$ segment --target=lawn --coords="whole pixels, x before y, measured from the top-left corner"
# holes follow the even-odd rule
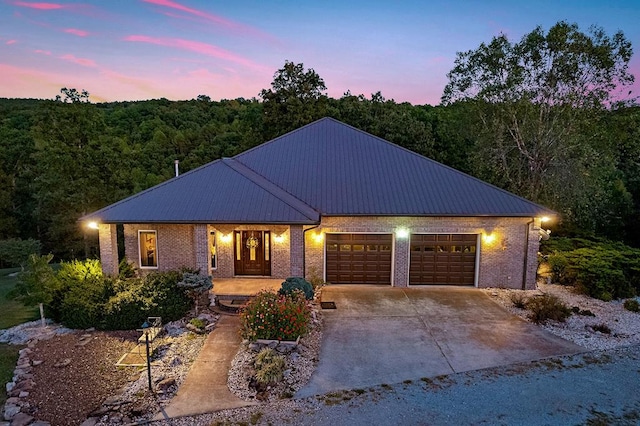
[[[11,381],[18,357],[18,351],[22,348],[20,346],[4,344],[0,344],[0,382],[3,386],[0,390],[0,407],[3,406],[7,398],[4,384]]]
[[[37,319],[39,315],[37,306],[27,308],[20,302],[7,299],[7,295],[14,287],[17,280],[15,276],[9,276],[13,273],[18,272],[21,268],[8,268],[6,269],[0,269],[0,311],[3,315],[0,315],[0,330],[12,327],[19,324]]]

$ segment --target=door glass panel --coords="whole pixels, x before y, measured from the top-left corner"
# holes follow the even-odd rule
[[[235,234],[236,244],[236,260],[241,260],[241,248],[242,240],[240,232],[236,232]]]
[[[217,265],[217,260],[216,239],[216,235],[215,231],[211,231],[210,234],[210,264],[212,269],[216,269]]]
[[[391,251],[391,246],[389,245],[380,245],[380,251],[382,251],[386,252]]]
[[[374,251],[378,251],[377,249],[377,245],[367,245],[367,251],[373,252]]]
[[[269,261],[270,259],[270,233],[265,231],[263,241],[264,239],[264,257],[265,261]]]
[[[338,249],[338,245],[336,244],[327,244],[327,251],[337,251]]]
[[[355,251],[364,251],[364,245],[359,244],[355,244],[352,246],[352,250]]]
[[[340,247],[340,251],[350,251],[351,249],[351,245],[349,244],[341,244]]]

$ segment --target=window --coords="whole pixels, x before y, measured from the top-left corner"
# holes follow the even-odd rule
[[[140,266],[142,268],[158,268],[157,255],[157,235],[156,231],[149,231],[145,230],[143,231],[139,231],[139,244]]]
[[[211,231],[210,234],[209,242],[210,246],[210,265],[211,269],[216,269],[217,267],[217,256],[216,239],[216,235],[215,231]]]

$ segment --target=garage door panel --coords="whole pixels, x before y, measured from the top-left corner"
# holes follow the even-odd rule
[[[326,261],[327,281],[336,284],[391,284],[391,269],[392,255],[391,251],[392,241],[392,234],[326,234],[326,241],[327,246]]]
[[[474,285],[476,262],[476,250],[477,234],[439,234],[435,235],[425,234],[412,234],[411,239],[410,264],[409,271],[409,281],[410,285],[438,284],[443,285]]]

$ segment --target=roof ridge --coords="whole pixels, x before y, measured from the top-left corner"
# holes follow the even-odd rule
[[[319,212],[304,202],[258,173],[241,162],[232,158],[225,157],[221,159],[222,163],[271,194],[311,220],[318,221],[320,217]]]

